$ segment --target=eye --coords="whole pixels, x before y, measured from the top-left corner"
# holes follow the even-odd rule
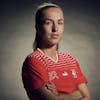
[[[44,24],[48,25],[52,25],[52,21],[48,20],[46,20],[45,19]]]
[[[63,25],[65,23],[62,21],[58,21],[58,24]]]

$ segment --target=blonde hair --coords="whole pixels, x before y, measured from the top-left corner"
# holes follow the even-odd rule
[[[38,6],[37,9],[38,10],[48,6],[53,7],[51,6],[56,7],[60,7],[58,5],[51,3],[46,3],[48,2],[44,3]]]

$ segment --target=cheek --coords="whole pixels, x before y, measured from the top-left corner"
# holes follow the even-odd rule
[[[43,36],[43,38],[48,38],[51,32],[50,28],[46,27],[43,27],[41,31],[41,32]]]
[[[50,35],[51,31],[49,28],[43,28],[42,31],[43,36],[46,38]]]
[[[64,31],[64,29],[63,25],[62,27],[59,27],[59,31],[62,35]]]

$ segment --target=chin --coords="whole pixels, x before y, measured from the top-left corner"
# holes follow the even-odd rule
[[[61,39],[54,39],[50,41],[48,41],[49,45],[55,45],[59,44],[60,40]]]
[[[53,42],[49,44],[53,46],[59,44],[59,42]]]

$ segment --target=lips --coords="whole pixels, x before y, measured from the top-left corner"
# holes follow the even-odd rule
[[[51,37],[55,39],[56,39],[60,36],[57,34],[52,34]]]

